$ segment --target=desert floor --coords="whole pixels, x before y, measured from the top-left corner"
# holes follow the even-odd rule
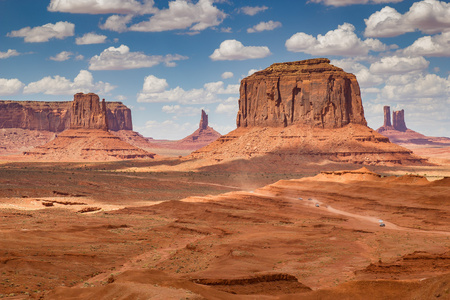
[[[249,165],[204,168],[194,171],[176,171],[177,159],[160,160],[156,159],[103,163],[75,163],[1,162],[0,170],[0,298],[17,299],[450,299],[450,192],[449,167],[367,167],[372,171],[319,173],[324,170],[356,170],[362,166],[336,164],[306,165],[296,170],[273,167],[273,172],[263,172]],[[381,219],[386,226],[380,228]]]

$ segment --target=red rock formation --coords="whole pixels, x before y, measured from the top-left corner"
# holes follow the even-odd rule
[[[152,139],[152,143],[162,148],[184,150],[196,150],[201,148],[213,142],[219,138],[221,134],[213,129],[213,128],[208,126],[208,115],[202,109],[201,117],[198,129],[190,135],[182,139],[177,141],[157,140]]]
[[[206,129],[208,126],[208,116],[202,108],[201,114],[201,118],[199,126],[199,129]]]
[[[389,115],[389,106],[384,106],[384,115],[385,120],[384,125],[377,129],[376,131],[380,133],[389,138],[391,142],[404,146],[411,149],[415,150],[417,145],[421,145],[424,146],[428,145],[437,148],[448,148],[450,144],[450,139],[446,137],[429,137],[417,132],[407,128],[405,123],[404,114],[404,110],[396,111],[393,112],[393,126],[386,126],[386,110]]]
[[[30,158],[39,160],[66,161],[78,161],[82,160],[95,161],[124,159],[141,158],[153,158],[154,154],[148,152],[142,149],[136,147],[122,140],[118,137],[108,132],[108,128],[106,106],[105,99],[101,104],[98,95],[91,93],[88,94],[76,93],[70,108],[70,128],[61,133],[53,140],[32,150],[24,152],[24,155]]]
[[[393,126],[395,130],[401,131],[403,132],[407,130],[407,129],[404,118],[404,110],[402,109],[403,110],[393,112]]]
[[[390,106],[385,106],[383,107],[384,111],[384,124],[383,126],[385,127],[392,126],[391,122],[390,111]]]
[[[340,128],[350,123],[366,125],[361,99],[359,86],[355,76],[345,72],[341,69],[330,64],[329,59],[322,58],[286,63],[277,63],[262,71],[257,72],[241,81],[239,105],[239,111],[237,117],[237,127],[268,126],[287,126],[295,124],[307,125],[318,128]]]
[[[0,128],[16,128],[34,130],[56,132],[61,132],[69,128],[70,124],[70,112],[71,102],[67,101],[63,102],[24,101],[23,101],[0,101]],[[106,102],[107,119],[108,129],[112,131],[125,130],[133,130],[132,123],[131,110],[120,102]]]
[[[237,129],[221,137],[216,141],[190,155],[186,159],[200,159],[214,163],[221,162],[229,162],[240,159],[251,159],[270,169],[274,165],[294,167],[308,162],[315,163],[330,161],[373,165],[408,164],[421,164],[427,162],[422,158],[412,155],[412,151],[391,143],[387,138],[367,127],[361,100],[359,86],[355,76],[331,65],[328,59],[314,59],[305,61],[275,64],[242,80],[240,89],[239,110],[237,117]]]
[[[70,128],[73,129],[101,129],[106,131],[108,129],[106,119],[106,106],[104,98],[100,106],[99,96],[92,93],[86,94],[80,93],[74,94],[74,99],[71,105],[71,109],[70,111],[71,115]]]

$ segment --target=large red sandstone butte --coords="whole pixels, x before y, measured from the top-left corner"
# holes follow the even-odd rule
[[[355,76],[345,72],[341,69],[330,64],[330,60],[325,58],[319,58],[302,61],[283,63],[277,63],[264,70],[257,72],[241,81],[239,105],[239,111],[237,117],[237,127],[266,126],[287,126],[296,124],[307,125],[318,128],[340,128],[350,123],[363,125],[367,125],[364,115],[359,86]]]
[[[285,164],[294,167],[307,161],[311,162],[330,161],[373,165],[382,164],[423,164],[426,160],[412,154],[412,151],[391,143],[388,138],[369,128],[365,119],[359,87],[356,77],[331,64],[328,59],[320,58],[301,61],[275,64],[242,80],[240,88],[239,111],[237,115],[237,129],[221,137],[211,144],[193,153],[188,159],[194,158],[210,160],[223,163],[239,159],[255,159],[270,168],[270,163]]]

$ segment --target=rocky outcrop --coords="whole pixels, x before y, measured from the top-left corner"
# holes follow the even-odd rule
[[[213,142],[219,138],[221,134],[209,126],[208,120],[208,116],[204,110],[202,110],[200,119],[199,128],[194,132],[190,135],[180,140],[174,141],[160,140],[156,140],[152,139],[151,142],[161,148],[173,149],[182,150],[189,150],[191,151],[199,149]]]
[[[393,111],[393,123],[392,125],[385,120],[390,117],[390,113],[389,115],[390,107],[388,106],[384,106],[384,124],[379,128],[376,131],[389,138],[391,142],[413,149],[415,149],[415,145],[427,146],[431,146],[435,148],[448,148],[450,145],[450,139],[446,137],[429,137],[410,129],[408,129],[405,122],[404,111],[403,109],[399,111]]]
[[[385,127],[392,126],[391,122],[390,111],[390,106],[385,106],[383,107],[384,113],[384,124],[383,126]]]
[[[201,119],[199,124],[199,128],[200,130],[204,130],[208,128],[208,116],[202,108],[201,115]]]
[[[404,110],[402,109],[403,110],[393,112],[393,126],[395,130],[401,131],[403,132],[407,130],[407,129],[404,118]]]
[[[57,132],[62,132],[70,127],[70,115],[71,101],[57,102],[29,101],[0,101],[0,128],[14,128],[43,131]],[[106,102],[106,113],[108,129],[112,131],[125,130],[131,130],[133,129],[130,109],[120,102]]]
[[[106,104],[104,98],[101,104],[100,103],[99,96],[92,93],[86,94],[80,93],[74,94],[74,99],[71,105],[70,113],[71,117],[70,122],[70,129],[95,129],[108,130],[108,127],[106,117]]]
[[[237,117],[237,127],[271,126],[282,127],[296,124],[307,125],[317,128],[340,128],[350,123],[363,125],[367,124],[364,115],[359,86],[355,76],[345,72],[340,68],[331,65],[329,60],[324,58],[285,63],[277,63],[262,71],[257,72],[241,81],[239,105],[239,111]]]
[[[412,151],[391,143],[389,139],[368,127],[364,115],[359,87],[356,77],[330,64],[330,60],[322,58],[296,62],[274,64],[265,70],[257,72],[241,81],[237,129],[221,137],[211,144],[192,153],[187,159],[200,159],[208,163],[232,163],[232,161],[241,161],[252,160],[269,171],[274,166],[294,169],[301,165],[328,162],[352,163],[369,165],[424,164],[426,160],[413,155]]]

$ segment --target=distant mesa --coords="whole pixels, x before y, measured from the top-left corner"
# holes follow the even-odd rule
[[[432,137],[426,136],[422,134],[407,128],[405,121],[405,113],[403,109],[398,111],[393,111],[392,118],[393,121],[391,125],[390,118],[390,106],[383,106],[384,118],[384,125],[377,129],[377,133],[378,132],[387,137],[388,137],[391,142],[399,144],[403,146],[412,147],[410,146],[418,145],[438,147],[450,147],[450,138],[442,137]]]
[[[122,140],[108,131],[108,124],[106,104],[104,100],[100,103],[98,95],[91,93],[88,94],[76,93],[69,112],[70,118],[69,122],[70,128],[62,132],[53,140],[32,150],[24,152],[25,156],[38,160],[67,161],[92,160],[110,160],[142,158],[153,158],[154,154],[148,152],[142,149],[136,147]]]
[[[355,76],[333,65],[325,57],[308,60],[284,63],[277,63],[242,80],[240,90],[239,109],[236,122],[237,129],[221,137],[216,141],[192,154],[189,158],[205,159],[220,162],[225,162],[238,159],[250,159],[289,164],[293,167],[307,161],[311,162],[330,161],[371,165],[384,164],[423,164],[427,161],[416,156],[409,150],[389,142],[389,139],[368,127],[364,115],[359,85]]]
[[[48,131],[58,133],[70,128],[73,101],[50,102],[40,101],[0,101],[0,110],[3,114],[0,114],[0,128],[17,128],[31,130]],[[131,110],[120,102],[105,102],[106,106],[106,117],[109,130],[113,131],[126,130],[133,130],[131,114]],[[81,95],[73,97],[80,97]]]

